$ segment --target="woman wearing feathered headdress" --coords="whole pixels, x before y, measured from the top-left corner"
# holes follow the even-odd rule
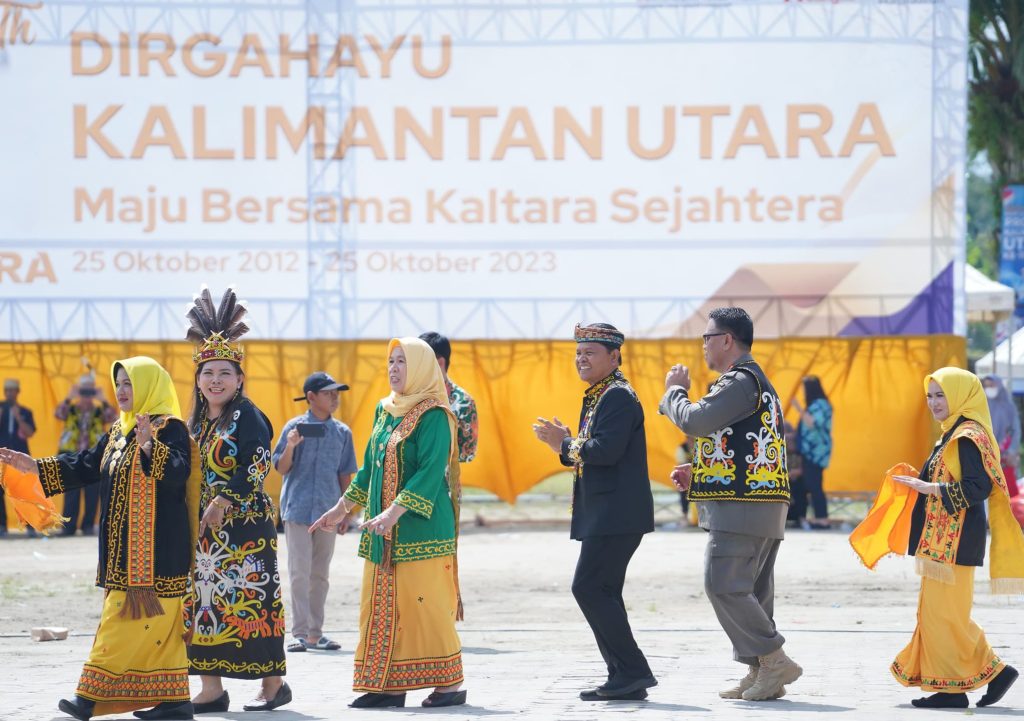
[[[136,711],[136,717],[152,719],[192,719],[193,710],[189,698],[188,667],[182,614],[198,524],[199,474],[194,473],[193,450],[170,375],[154,360],[144,356],[115,361],[111,372],[121,416],[91,449],[36,460],[15,451],[0,448],[0,461],[20,471],[39,475],[44,494],[50,496],[92,484],[100,485],[101,508],[97,586],[106,589],[99,628],[89,657],[83,669],[73,700],[60,700],[59,709],[80,720],[155,706],[150,711]]]
[[[270,446],[273,433],[269,419],[244,395],[243,351],[236,341],[249,329],[242,321],[247,311],[229,287],[217,308],[205,286],[187,313],[190,324],[187,337],[199,345],[193,357],[196,367],[189,430],[199,445],[202,476],[202,513],[193,590],[187,622],[193,639],[189,650],[190,672],[202,679],[202,690],[193,700],[196,713],[227,712],[230,700],[222,685],[222,677],[261,680],[262,688],[254,701],[242,707],[246,710],[271,710],[292,701],[291,690],[285,682],[284,625],[273,506],[263,487],[270,468]]]

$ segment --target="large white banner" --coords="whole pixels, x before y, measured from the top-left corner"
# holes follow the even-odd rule
[[[236,285],[253,306],[255,332],[265,337],[378,337],[437,328],[465,337],[564,337],[576,319],[607,320],[641,336],[693,333],[710,304],[750,304],[766,334],[809,335],[952,332],[962,240],[965,2],[870,2],[561,3],[533,6],[308,2],[210,4],[0,0],[0,90],[7,110],[0,114],[0,296],[0,326],[17,339],[95,336],[178,337],[173,317],[200,285]]]

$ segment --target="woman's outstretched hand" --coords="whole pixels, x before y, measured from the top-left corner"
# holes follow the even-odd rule
[[[928,482],[912,476],[902,475],[893,475],[892,479],[921,493],[929,495],[938,495],[940,492],[940,484]]]
[[[24,473],[28,473],[38,475],[38,467],[34,459],[27,454],[5,448],[0,448],[0,461]]]

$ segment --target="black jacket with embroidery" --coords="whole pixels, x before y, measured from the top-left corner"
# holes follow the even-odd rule
[[[155,507],[151,510],[132,504],[131,482],[133,459],[137,450],[134,428],[122,437],[119,420],[91,449],[39,459],[37,463],[44,492],[49,496],[96,483],[100,484],[99,559],[96,585],[109,590],[127,591],[129,586],[129,547],[138,548],[151,543],[153,564],[153,587],[159,597],[181,597],[185,595],[191,560],[194,552],[190,537],[185,491],[191,468],[191,449],[188,432],[184,423],[176,419],[153,418],[154,438],[150,457],[140,453],[141,472],[155,480]]]

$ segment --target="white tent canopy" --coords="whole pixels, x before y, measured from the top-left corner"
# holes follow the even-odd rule
[[[974,321],[986,321],[1001,320],[1013,312],[1015,300],[1015,293],[1012,288],[990,279],[977,269],[969,265],[965,265],[965,281],[966,303],[968,319]]]
[[[1002,376],[1004,380],[1012,377],[1014,393],[1024,394],[1024,327],[1011,337],[999,344],[994,351],[983,356],[975,363],[975,372],[980,376],[992,373]]]
[[[987,321],[993,323],[993,331],[996,322],[1011,317],[1015,302],[1015,293],[1013,289],[990,279],[974,267],[965,265],[965,286],[968,319],[974,321]],[[1001,375],[1009,384],[1012,393],[1024,393],[1024,327],[1005,340],[975,363],[975,372],[981,376],[991,373]]]

